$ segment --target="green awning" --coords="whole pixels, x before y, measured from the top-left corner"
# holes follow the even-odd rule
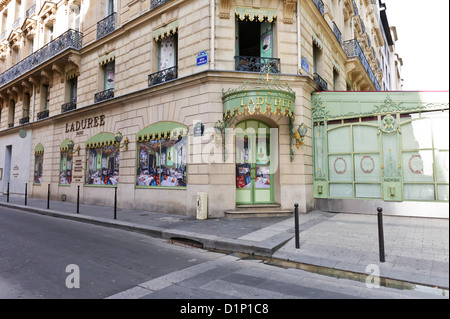
[[[86,143],[86,148],[91,148],[104,147],[108,146],[115,145],[115,135],[111,133],[102,132],[95,135],[89,139]]]
[[[176,139],[180,137],[188,136],[188,127],[178,123],[172,122],[168,122],[164,121],[160,122],[148,126],[136,134],[136,138],[138,142],[142,142],[147,141],[163,139]]]
[[[153,37],[155,41],[158,41],[166,37],[168,37],[178,32],[178,20],[170,23],[169,24],[154,31],[153,32]]]
[[[38,144],[37,144],[34,151],[35,153],[35,155],[43,154],[44,152],[44,148],[42,144],[40,143]]]
[[[235,9],[235,13],[238,19],[243,20],[247,18],[251,21],[258,20],[259,22],[263,22],[266,18],[268,22],[273,22],[277,17],[277,10],[275,9],[262,8],[242,7],[238,7],[238,5]]]

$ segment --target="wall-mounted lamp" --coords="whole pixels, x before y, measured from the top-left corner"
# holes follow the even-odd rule
[[[80,150],[80,146],[79,144],[75,150],[74,152],[74,144],[73,140],[69,140],[67,144],[68,150],[68,152],[72,154],[77,153],[78,157],[79,155]]]
[[[296,147],[299,148],[304,142],[304,137],[306,136],[307,132],[307,128],[305,124],[303,122],[294,133],[294,135],[293,136],[296,141]]]
[[[120,145],[121,141],[122,141],[123,137],[122,133],[119,131],[116,132],[114,139],[115,137],[115,142],[117,147],[119,148],[123,148],[124,147],[126,152],[128,149],[128,147],[129,141],[127,137],[125,137],[124,144]]]
[[[216,140],[216,145],[218,145],[220,141],[220,138],[223,136],[225,128],[224,122],[223,122],[220,120],[219,120],[215,123],[214,127]]]

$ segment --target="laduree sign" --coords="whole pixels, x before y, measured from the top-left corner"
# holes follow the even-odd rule
[[[224,117],[228,118],[234,115],[249,114],[261,114],[268,115],[275,114],[287,116],[294,119],[295,94],[286,91],[265,89],[253,89],[243,91],[233,92],[223,97],[224,113]]]
[[[66,127],[65,132],[67,133],[72,132],[76,132],[80,130],[88,129],[93,127],[104,126],[105,124],[105,115],[99,115],[101,116],[96,116],[94,117],[81,120],[70,123],[66,123]]]

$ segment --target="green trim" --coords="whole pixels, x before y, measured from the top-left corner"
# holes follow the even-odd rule
[[[35,154],[35,155],[39,155],[44,153],[44,148],[42,144],[40,143],[38,143],[35,148],[34,150]]]
[[[115,134],[111,133],[103,132],[95,135],[86,141],[86,148],[97,148],[109,146],[114,145],[116,144],[115,139]]]
[[[166,121],[162,121],[151,125],[138,132],[136,135],[136,142],[143,142],[151,140],[167,139],[176,138],[187,136],[189,131],[188,127],[182,124],[174,122]]]
[[[70,139],[66,139],[61,143],[60,147],[60,151],[63,152],[68,151],[69,149],[68,147],[69,141],[73,141]]]

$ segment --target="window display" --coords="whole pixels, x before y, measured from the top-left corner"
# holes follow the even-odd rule
[[[109,145],[104,147],[91,148],[87,149],[87,166],[86,179],[85,183],[89,185],[117,185],[119,181],[119,148],[113,145]]]
[[[34,172],[33,183],[36,184],[40,184],[42,183],[43,171],[43,165],[44,149],[43,145],[39,143],[35,148],[34,155],[35,153],[35,159]]]
[[[63,151],[61,152],[60,171],[60,184],[71,184],[72,180],[72,170],[73,154],[69,151]]]
[[[138,160],[136,185],[141,186],[183,187],[187,186],[187,175],[186,170],[187,150],[186,145],[187,137],[178,136],[166,139],[152,140],[138,143],[137,149],[138,153]]]

